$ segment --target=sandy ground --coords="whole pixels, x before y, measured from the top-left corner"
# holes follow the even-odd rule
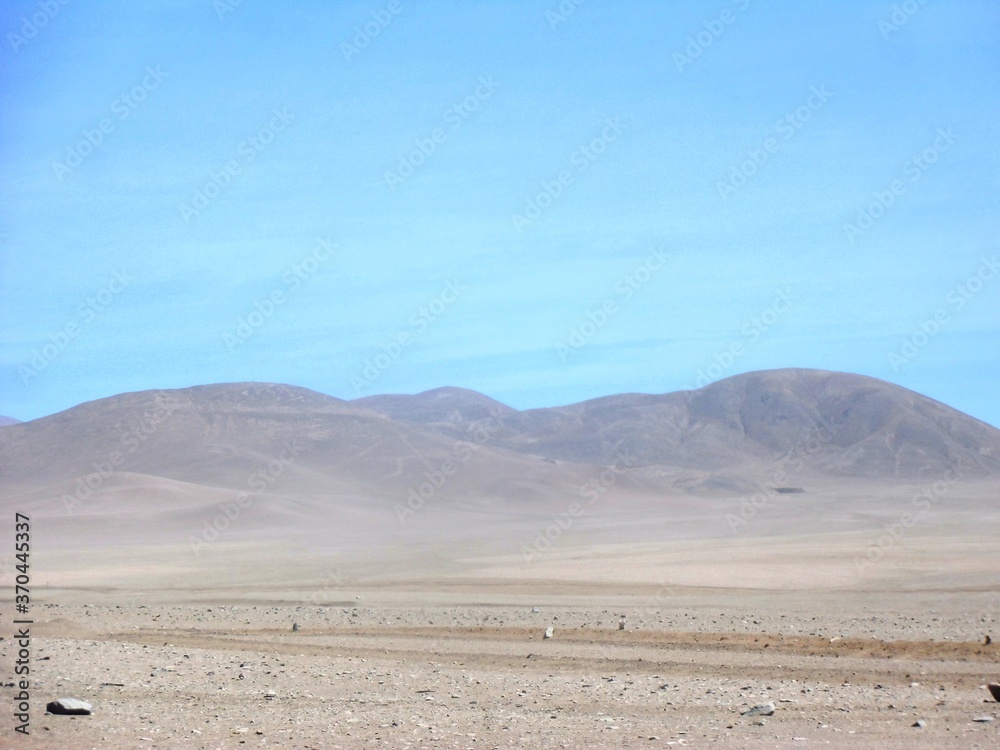
[[[26,739],[5,730],[0,746],[59,748],[210,748],[247,747],[316,748],[584,748],[593,747],[847,748],[1000,747],[1000,704],[992,701],[984,685],[1000,678],[1000,644],[983,645],[986,633],[1000,638],[1000,594],[985,587],[879,590],[703,588],[622,583],[412,577],[396,583],[360,584],[330,578],[324,588],[264,585],[198,589],[50,588],[39,592],[33,614],[32,735]],[[43,714],[44,701],[65,695],[93,702],[94,716],[70,718]],[[773,701],[773,717],[745,717],[740,712]],[[3,664],[13,663],[13,642],[7,637],[0,645]],[[5,683],[4,698],[12,706],[15,690]],[[542,638],[551,624],[554,638]]]
[[[45,505],[30,509],[33,519],[31,736],[15,736],[13,668],[16,652],[9,597],[1,610],[0,678],[5,706],[0,747],[47,748],[658,748],[1000,748],[1000,704],[992,700],[985,685],[1000,681],[1000,583],[996,571],[1000,516],[995,485],[952,494],[895,540],[884,532],[910,506],[907,492],[831,493],[810,502],[776,497],[743,528],[731,530],[724,519],[734,501],[687,501],[657,515],[643,502],[596,506],[536,554],[523,553],[558,511],[492,514],[431,507],[402,524],[374,504],[349,528],[334,514],[281,534],[247,516],[227,538],[194,552],[187,542],[192,522],[150,514],[45,514]],[[94,715],[75,718],[44,715],[46,701],[71,696],[93,703]],[[773,701],[774,715],[753,718],[741,712]],[[11,570],[6,566],[0,584],[10,592]]]

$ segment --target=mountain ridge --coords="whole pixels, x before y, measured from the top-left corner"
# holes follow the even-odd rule
[[[262,383],[213,384],[180,389],[143,391],[96,400],[0,431],[0,472],[15,486],[29,490],[64,484],[80,477],[123,471],[219,489],[246,491],[253,482],[270,490],[280,476],[283,490],[372,497],[409,497],[415,488],[431,486],[432,494],[525,500],[574,494],[609,467],[615,467],[616,488],[650,495],[754,492],[779,475],[798,485],[820,480],[878,479],[911,481],[952,476],[963,479],[1000,478],[1000,430],[921,394],[881,380],[848,373],[794,368],[739,374],[698,389],[658,394],[614,394],[559,407],[518,410],[477,392],[449,386],[411,395],[370,396],[348,401],[296,386]]]

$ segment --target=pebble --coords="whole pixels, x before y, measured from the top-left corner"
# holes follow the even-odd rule
[[[45,706],[48,713],[59,715],[92,715],[92,704],[75,698],[62,698],[50,702]]]
[[[775,706],[773,702],[769,702],[767,703],[757,705],[743,712],[742,715],[751,717],[756,716],[770,716],[774,714],[775,710]]]

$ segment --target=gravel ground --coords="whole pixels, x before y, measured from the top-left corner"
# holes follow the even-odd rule
[[[112,605],[48,604],[37,607],[33,629],[31,737],[14,736],[12,723],[0,746],[57,748],[466,748],[703,747],[988,748],[1000,746],[1000,708],[984,687],[1000,677],[1000,650],[982,641],[996,623],[987,598],[903,594],[842,597],[840,608],[824,601],[823,614],[811,614],[809,595],[742,593],[683,594],[658,607],[622,594],[607,606],[565,597],[513,603],[510,595],[456,605],[460,595],[423,592],[406,595],[369,592],[322,607],[277,603],[255,592],[231,596],[225,605],[191,602]],[[44,716],[46,700],[73,696],[93,703],[93,717]],[[775,705],[771,717],[742,716],[742,712],[769,701]],[[7,637],[0,645],[3,663],[12,664],[15,644]],[[12,706],[16,691],[8,680],[2,691]],[[555,626],[553,639],[542,638],[548,625]],[[880,606],[898,613],[871,613]]]

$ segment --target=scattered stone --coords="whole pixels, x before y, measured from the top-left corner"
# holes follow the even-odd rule
[[[926,721],[925,721],[921,719],[913,723],[911,726],[915,728],[919,728],[922,729],[926,727]]]
[[[624,631],[626,627],[626,622],[625,618],[623,618],[618,622],[618,627],[619,631]]]
[[[990,716],[980,716],[973,718],[973,721],[979,723],[988,723],[994,721],[994,717]]]
[[[293,623],[292,628],[292,632],[297,632],[299,631],[299,627],[297,623]]]
[[[984,645],[991,645],[992,642],[991,637],[988,633],[984,638]]]
[[[987,686],[990,693],[996,702],[1000,702],[1000,683],[992,683]]]
[[[75,698],[62,698],[49,702],[46,706],[46,712],[57,715],[92,715],[92,704]]]
[[[545,639],[551,639],[554,634],[554,627],[550,625],[546,630],[543,637]]]
[[[769,702],[767,703],[757,705],[741,713],[741,715],[750,717],[763,716],[770,716],[774,714],[775,710],[775,706],[773,702]]]
[[[541,612],[539,607],[533,607],[531,612],[536,614]]]

